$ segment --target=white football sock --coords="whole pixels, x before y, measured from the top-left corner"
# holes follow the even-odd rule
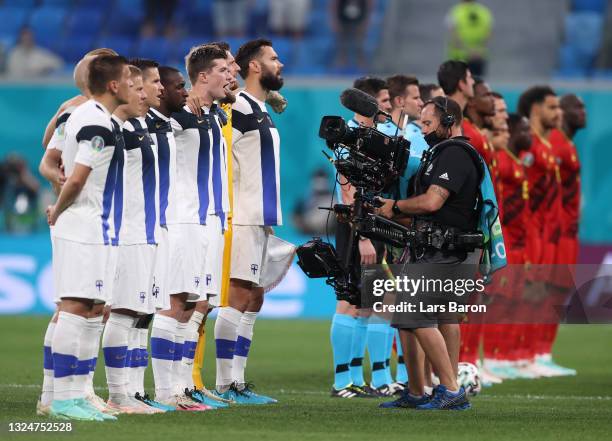
[[[79,398],[84,398],[84,390],[79,390],[75,380],[79,354],[80,338],[87,324],[87,319],[81,316],[61,311],[58,315],[58,320],[53,334],[52,345],[52,349],[54,365],[54,377],[53,386],[54,400],[65,400]]]
[[[93,378],[101,341],[101,335],[104,325],[102,322],[103,316],[87,319],[87,326],[83,337],[88,341],[88,344],[80,348],[80,350],[84,360],[87,360],[90,368],[85,380],[85,390],[86,396],[92,396],[95,394],[93,384]]]
[[[111,312],[103,333],[102,343],[105,360],[105,369],[109,391],[109,399],[114,402],[121,403],[127,399],[128,393],[127,387],[128,383],[128,371],[127,365],[129,334],[135,323],[135,318],[128,316]]]
[[[44,342],[43,381],[41,400],[42,405],[50,405],[53,399],[53,383],[54,379],[52,347],[52,342],[56,324],[55,322],[50,321],[47,328],[44,338]]]
[[[185,332],[187,323],[178,322],[175,335],[175,355],[173,364],[172,379],[173,388],[174,394],[182,395],[184,392],[184,370],[182,361],[185,339]]]
[[[216,350],[216,387],[219,392],[223,392],[229,388],[233,381],[232,372],[232,367],[238,327],[243,313],[231,307],[221,307],[219,311],[215,324],[214,331]]]
[[[153,321],[151,336],[151,354],[153,373],[155,385],[155,398],[159,401],[164,401],[168,399],[173,395],[172,379],[174,353],[175,349],[175,336],[178,323],[176,319],[162,315],[156,314]]]
[[[195,352],[199,336],[199,328],[204,318],[203,314],[197,311],[194,311],[189,321],[186,325],[184,347],[182,361],[183,370],[182,379],[183,379],[182,390],[185,388],[191,389],[194,387],[193,374],[193,367]]]
[[[245,384],[245,379],[244,379],[249,350],[253,336],[253,330],[255,321],[257,316],[257,312],[247,312],[242,315],[237,331],[237,337],[232,368],[232,379],[240,386]]]
[[[141,358],[140,365],[137,369],[137,381],[134,387],[137,387],[137,391],[142,395],[145,393],[144,382],[145,373],[148,366],[148,344],[149,332],[148,328],[138,328],[139,346]]]
[[[140,342],[138,329],[132,328],[129,333],[128,342],[128,361],[127,366],[128,377],[127,392],[130,397],[134,397],[135,393],[136,393],[139,379],[138,370],[139,370],[138,366],[140,363]]]

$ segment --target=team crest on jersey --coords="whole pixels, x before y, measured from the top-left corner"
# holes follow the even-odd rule
[[[103,286],[103,281],[101,280],[96,280],[95,283],[95,285],[98,291],[100,292],[102,290]]]
[[[533,165],[534,161],[534,157],[532,153],[531,152],[527,152],[529,153],[524,154],[523,159],[522,161],[524,166],[529,167],[530,167]]]
[[[251,270],[254,275],[257,274],[258,268],[259,270],[259,266],[256,264],[252,264],[251,266]]]
[[[205,283],[206,281],[206,286],[209,287],[211,285],[212,281],[212,275],[210,274],[206,274]]]
[[[91,140],[91,144],[93,149],[99,152],[100,151],[104,148],[105,144],[103,137],[99,136],[94,136]]]

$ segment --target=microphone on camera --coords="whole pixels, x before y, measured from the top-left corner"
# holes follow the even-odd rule
[[[378,104],[375,98],[368,94],[356,88],[348,88],[341,93],[340,100],[342,105],[355,113],[366,117],[373,118],[377,115],[382,114],[388,118],[392,117],[388,113],[379,110]]]

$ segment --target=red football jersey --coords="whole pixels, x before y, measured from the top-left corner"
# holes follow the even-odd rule
[[[529,238],[528,253],[530,262],[537,264],[542,263],[553,263],[544,257],[544,244],[549,241],[551,227],[548,223],[555,214],[558,220],[558,213],[551,213],[551,208],[555,208],[555,202],[559,196],[560,192],[556,171],[557,167],[550,143],[536,134],[532,134],[532,147],[527,151],[522,153],[523,162],[526,166],[529,189],[529,203],[531,215],[529,225]],[[553,225],[557,223],[557,220],[553,220]]]
[[[526,171],[520,159],[507,149],[497,151],[497,159],[499,178],[502,185],[501,201],[501,220],[505,244],[509,255],[517,256],[525,253],[527,234],[527,227],[529,223],[530,215],[528,184]],[[508,263],[525,263],[525,257],[521,261]]]
[[[496,152],[492,145],[488,141],[484,133],[467,118],[464,118],[462,124],[463,133],[465,137],[469,138],[469,142],[478,152],[483,158],[486,164],[488,165],[492,180],[497,191],[498,185],[498,176]]]
[[[580,206],[580,165],[575,144],[560,130],[554,129],[551,133],[550,140],[554,150],[555,154],[559,159],[559,163],[561,184],[561,200],[562,204],[561,217],[561,235],[565,237],[576,238],[578,233],[578,226]]]

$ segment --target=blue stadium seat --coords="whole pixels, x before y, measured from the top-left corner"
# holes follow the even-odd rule
[[[100,10],[92,9],[79,9],[74,10],[68,18],[66,29],[67,28],[67,33],[76,35],[81,34],[85,36],[89,35],[94,36],[97,34],[101,26],[103,19],[103,14]]]
[[[0,27],[0,36],[16,38],[20,30],[23,26],[25,24],[29,11],[25,9],[9,7],[2,7],[0,10],[0,23],[3,23]]]
[[[86,36],[80,34],[69,36],[61,41],[57,47],[57,53],[68,63],[74,64],[80,60],[85,54],[94,48],[94,38],[92,35]]]
[[[190,34],[194,36],[199,36],[209,38],[214,35],[214,26],[211,1],[206,0],[196,0],[193,4],[188,14],[182,23],[186,23]]]
[[[152,59],[163,65],[168,63],[171,55],[171,50],[174,45],[174,43],[163,37],[153,37],[151,38],[142,38],[137,44],[135,51],[135,56]]]
[[[134,55],[134,40],[130,38],[118,36],[105,36],[98,39],[97,42],[96,47],[103,47],[110,48],[114,50],[121,55],[125,56],[129,58]]]
[[[37,0],[4,0],[2,3],[4,7],[12,7],[27,8],[31,8],[35,6],[37,2]]]
[[[172,44],[171,52],[169,56],[169,63],[184,66],[184,59],[187,54],[191,48],[195,46],[206,42],[201,39],[202,38],[186,37]]]
[[[31,15],[29,24],[33,31],[39,43],[44,43],[45,40],[54,39],[63,32],[63,26],[66,18],[67,12],[64,8],[42,6],[44,7],[37,8]]]
[[[55,6],[67,8],[71,7],[75,2],[75,0],[42,0],[40,4],[47,6]]]
[[[606,10],[607,4],[607,0],[572,0],[571,10],[574,12],[595,12],[600,14],[604,14]]]
[[[324,10],[313,10],[310,15],[309,20],[308,30],[308,34],[314,37],[326,36],[331,38],[333,34],[330,25],[330,21],[328,15],[327,10],[323,9]]]
[[[565,41],[570,45],[574,47],[578,50],[585,53],[590,53],[594,56],[598,51],[602,40],[603,22],[603,18],[600,14],[591,12],[582,12],[580,13],[571,13],[566,16],[565,27]]]
[[[111,18],[107,22],[105,31],[114,35],[134,36],[135,37],[140,31],[141,24],[144,17],[144,11],[143,2],[140,0],[117,0],[113,9]]]
[[[331,63],[332,59],[332,45],[327,37],[310,37],[302,40],[296,44],[295,55],[295,59],[288,72],[301,75],[323,75],[327,73],[328,67]]]

